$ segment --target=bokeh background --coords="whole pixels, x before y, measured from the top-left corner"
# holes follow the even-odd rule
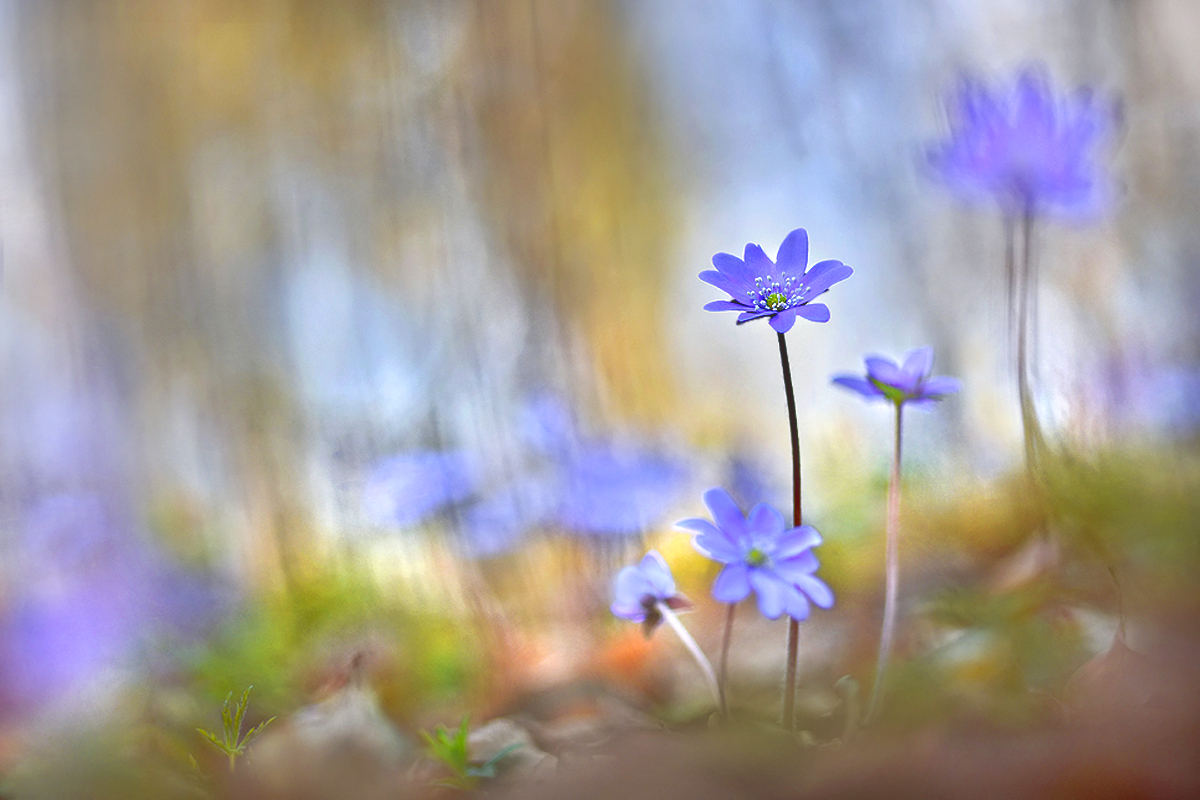
[[[0,757],[19,764],[39,732],[151,721],[165,753],[202,752],[190,729],[213,721],[220,698],[253,682],[260,715],[288,712],[337,690],[350,653],[370,652],[381,708],[402,732],[471,711],[481,718],[513,709],[532,693],[582,682],[618,687],[629,705],[683,718],[705,704],[702,687],[673,642],[644,640],[606,615],[610,575],[656,545],[700,606],[692,619],[702,646],[715,653],[721,611],[705,600],[712,571],[670,522],[702,512],[701,491],[723,483],[742,501],[789,505],[787,424],[773,332],[701,310],[720,293],[695,278],[714,254],[758,241],[771,253],[793,227],[809,229],[814,259],[840,258],[856,273],[828,295],[833,320],[789,333],[801,415],[807,519],[825,534],[821,557],[840,604],[803,627],[804,714],[834,735],[838,676],[869,680],[882,591],[882,526],[891,416],[829,385],[831,374],[860,369],[862,354],[935,345],[937,373],[962,377],[965,390],[930,413],[909,414],[903,650],[915,665],[898,677],[897,718],[974,713],[1028,721],[1028,689],[1058,695],[1074,669],[1110,644],[1118,613],[1108,566],[1123,574],[1127,613],[1153,631],[1164,607],[1191,600],[1200,385],[1196,306],[1200,298],[1200,6],[1188,0],[844,0],[840,2],[545,0],[86,2],[0,2],[0,548]],[[1115,191],[1100,219],[1036,227],[1041,286],[1035,391],[1044,426],[1076,471],[1058,485],[1058,543],[1051,546],[1020,488],[1021,427],[1005,329],[1002,225],[996,212],[959,205],[922,168],[923,149],[946,134],[945,96],[963,72],[1003,82],[1035,62],[1061,87],[1089,86],[1120,104],[1120,123],[1102,151]],[[750,618],[733,669],[744,705],[771,713],[785,627]]]

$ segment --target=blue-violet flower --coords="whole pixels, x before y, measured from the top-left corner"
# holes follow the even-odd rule
[[[617,576],[614,586],[614,600],[610,607],[613,614],[621,618],[642,623],[647,637],[664,618],[659,608],[660,603],[672,610],[688,609],[692,607],[692,603],[676,591],[675,582],[669,567],[658,551],[650,550],[637,565],[624,567]]]
[[[998,203],[1005,212],[1012,215],[1054,212],[1073,217],[1086,217],[1102,209],[1109,188],[1096,158],[1097,147],[1109,136],[1117,116],[1114,104],[1099,99],[1086,87],[1065,98],[1057,96],[1042,69],[1030,67],[1021,72],[1012,91],[996,90],[967,76],[960,79],[958,90],[949,100],[950,138],[928,149],[927,160],[935,177],[966,201]]]
[[[834,377],[833,382],[858,393],[869,399],[883,398],[899,404],[908,402],[920,407],[930,406],[947,395],[957,393],[961,388],[961,382],[956,378],[944,376],[930,377],[933,360],[933,349],[929,346],[911,350],[906,354],[902,366],[883,356],[869,356],[865,358],[867,373],[865,377],[847,374]]]
[[[704,500],[716,523],[700,518],[681,520],[675,526],[694,532],[693,546],[702,554],[725,565],[713,584],[712,596],[722,603],[737,603],[754,591],[762,615],[774,620],[785,613],[795,620],[805,620],[809,614],[809,602],[828,610],[834,603],[834,596],[829,587],[814,574],[820,565],[812,549],[823,540],[812,526],[788,528],[781,513],[766,503],[755,505],[747,518],[727,491],[714,487],[705,493]]]
[[[779,333],[786,333],[799,317],[815,322],[826,322],[831,317],[827,305],[811,302],[835,284],[849,277],[854,270],[837,260],[821,261],[806,271],[808,256],[808,234],[803,228],[790,232],[781,245],[774,263],[758,244],[747,244],[742,259],[727,253],[717,253],[712,260],[716,270],[708,270],[700,274],[701,279],[729,294],[732,299],[709,302],[704,309],[711,311],[739,311],[738,324],[763,317],[769,318],[771,327]]]

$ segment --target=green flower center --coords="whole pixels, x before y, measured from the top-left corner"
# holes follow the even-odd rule
[[[895,403],[899,404],[909,399],[909,395],[900,389],[872,378],[871,382],[884,393],[885,398]]]
[[[771,310],[778,311],[785,309],[788,303],[788,299],[782,292],[773,292],[765,297],[765,303]]]
[[[768,557],[763,551],[758,548],[752,548],[746,556],[746,562],[749,566],[756,567],[760,567],[764,565],[768,562]]]

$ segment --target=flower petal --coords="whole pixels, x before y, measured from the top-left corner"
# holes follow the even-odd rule
[[[713,584],[711,592],[714,599],[724,603],[735,603],[745,598],[749,593],[751,588],[748,579],[749,568],[742,563],[728,564],[716,578]]]
[[[717,526],[732,541],[737,541],[746,535],[747,529],[745,518],[741,510],[727,491],[720,487],[714,487],[705,492],[703,498],[706,505],[712,514]]]
[[[749,585],[755,591],[760,611],[766,618],[774,620],[783,614],[786,605],[788,584],[767,570],[759,569],[749,569]]]
[[[802,576],[813,573],[821,567],[811,548],[784,559],[775,559],[772,568],[777,575],[787,582],[794,583]]]
[[[815,265],[805,274],[803,282],[808,288],[804,296],[811,300],[827,291],[831,286],[848,278],[854,273],[852,268],[837,260],[826,260]]]
[[[915,381],[911,386],[904,372],[890,359],[880,356],[870,356],[865,359],[869,379],[909,392],[915,390]]]
[[[824,581],[814,575],[808,574],[795,582],[796,587],[806,595],[814,604],[823,609],[828,609],[833,607],[835,600],[833,592]]]
[[[727,300],[718,300],[709,302],[704,306],[704,310],[709,311],[737,311],[744,312],[750,307],[743,303]]]
[[[784,531],[785,523],[783,515],[774,507],[766,503],[759,503],[753,508],[748,516],[748,528],[752,534],[760,534],[774,538]]]
[[[869,381],[863,378],[851,375],[841,375],[833,378],[832,383],[854,391],[868,398],[882,397],[883,393],[879,388]]]
[[[637,567],[630,566],[624,568],[619,572],[614,584],[614,599],[611,608],[614,614],[620,617],[634,621],[640,621],[644,616],[644,609],[641,603],[641,598],[651,590],[650,585],[640,573]]]
[[[816,529],[808,525],[803,525],[783,532],[776,538],[776,545],[772,554],[775,559],[779,560],[792,558],[822,543],[822,538]]]
[[[936,376],[924,382],[921,388],[921,395],[924,397],[939,397],[960,392],[962,384],[957,378],[946,376]]]
[[[778,251],[776,265],[780,272],[791,275],[800,276],[804,274],[807,264],[809,245],[807,231],[801,227],[790,232],[783,241]]]
[[[810,611],[808,600],[802,592],[795,586],[788,586],[786,596],[785,611],[789,617],[797,621],[803,621],[808,618]]]
[[[926,346],[910,350],[906,355],[901,369],[911,381],[919,381],[928,375],[932,369],[933,357],[933,347]]]
[[[715,268],[729,280],[740,288],[742,293],[754,287],[754,279],[757,275],[752,268],[734,255],[726,253],[716,253],[711,260]]]
[[[795,309],[798,316],[813,322],[821,323],[826,322],[830,319],[830,312],[826,305],[819,303],[807,304],[800,306]]]
[[[739,315],[736,322],[739,325],[766,316],[771,316],[774,312],[766,311],[748,311]]]
[[[653,589],[656,597],[661,600],[672,596],[675,592],[675,582],[669,567],[661,555],[656,550],[650,550],[643,558],[638,567],[639,571]]]
[[[783,334],[790,330],[793,326],[795,322],[797,314],[797,307],[791,307],[783,310],[774,315],[769,322],[770,326],[778,333]]]
[[[727,293],[732,297],[743,296],[747,288],[727,275],[714,270],[707,270],[699,274],[699,278],[705,282]]]
[[[616,616],[620,618],[635,622],[642,622],[645,617],[645,612],[640,603],[636,605],[631,605],[614,600],[610,607],[610,611]]]
[[[765,276],[774,272],[776,268],[774,264],[759,245],[750,242],[745,248],[744,260],[751,273],[751,283],[753,283],[753,278]]]

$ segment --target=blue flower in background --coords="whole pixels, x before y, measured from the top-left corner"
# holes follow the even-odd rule
[[[477,475],[472,461],[465,452],[418,451],[394,456],[380,462],[368,478],[363,491],[364,508],[369,518],[381,524],[405,527],[415,525],[428,519],[449,505],[465,500],[475,492],[477,485]]]
[[[765,317],[769,319],[771,327],[779,333],[786,333],[793,325],[797,317],[816,322],[827,322],[830,317],[828,306],[811,302],[827,291],[833,285],[849,277],[853,270],[841,262],[834,260],[822,261],[806,271],[808,259],[808,237],[805,229],[795,229],[785,238],[773,263],[758,244],[747,244],[742,259],[728,253],[717,253],[712,260],[716,270],[709,270],[699,274],[701,279],[730,295],[732,299],[709,302],[704,309],[711,311],[739,311],[738,324]]]
[[[867,373],[865,377],[853,375],[841,375],[834,378],[833,383],[856,392],[869,399],[880,398],[889,400],[897,404],[908,403],[921,407],[929,406],[946,396],[961,391],[961,382],[955,378],[944,376],[930,377],[933,360],[933,349],[929,346],[908,351],[901,366],[883,356],[870,356],[865,359]]]
[[[420,451],[393,456],[379,463],[366,482],[362,498],[367,516],[382,525],[406,527],[421,523],[451,505],[463,503],[458,516],[466,554],[483,558],[498,556],[518,545],[529,531],[539,528],[554,528],[578,535],[595,537],[636,535],[659,523],[680,494],[688,472],[683,462],[635,443],[606,439],[581,440],[569,408],[559,398],[548,394],[533,398],[518,419],[517,430],[524,446],[519,468],[488,486],[475,460],[466,452]]]
[[[562,466],[561,495],[556,514],[558,523],[568,530],[583,535],[633,535],[644,531],[659,521],[679,495],[686,473],[682,465],[667,457],[633,448],[624,448],[608,443],[591,443],[584,446]]]
[[[1114,104],[1098,99],[1089,89],[1081,89],[1068,97],[1057,96],[1042,69],[1028,68],[1020,74],[1012,91],[994,90],[979,81],[964,77],[949,104],[951,131],[949,139],[930,148],[926,156],[935,176],[963,199],[974,202],[998,203],[1007,214],[1056,212],[1069,216],[1089,216],[1102,208],[1108,190],[1107,177],[1097,159],[1097,149],[1111,132],[1117,117]]]
[[[15,554],[19,570],[37,579],[27,585],[11,587],[0,617],[0,711],[31,711],[93,687],[112,671],[144,665],[145,645],[164,635],[173,640],[195,638],[220,615],[222,604],[214,586],[202,576],[179,567],[139,534],[122,509],[123,502],[92,491],[47,495],[33,501],[18,521]]]
[[[647,636],[662,620],[662,613],[658,607],[660,603],[673,611],[692,607],[691,602],[676,592],[675,581],[668,565],[658,552],[652,550],[646,554],[638,565],[623,568],[617,576],[614,586],[614,598],[611,608],[612,614],[627,620],[644,623]]]
[[[714,488],[705,493],[704,500],[716,523],[700,518],[681,520],[675,526],[696,533],[692,544],[702,554],[725,565],[712,586],[712,597],[723,603],[737,603],[754,591],[762,615],[774,620],[785,613],[793,619],[804,620],[809,616],[809,602],[827,610],[834,605],[833,591],[815,574],[820,565],[812,549],[823,541],[817,531],[810,526],[788,528],[781,513],[766,503],[755,505],[747,519],[725,489]]]

